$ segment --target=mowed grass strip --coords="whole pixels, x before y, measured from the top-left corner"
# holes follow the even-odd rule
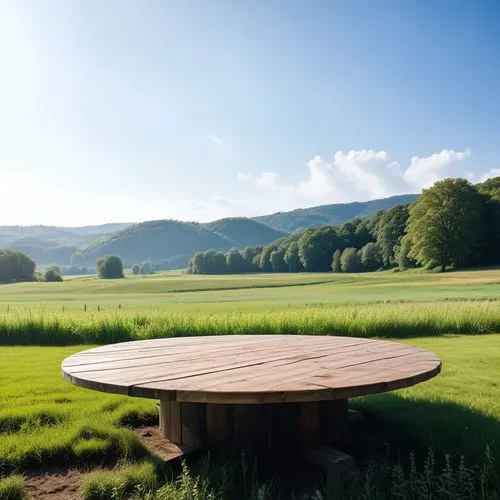
[[[22,283],[0,286],[0,312],[29,310],[36,311],[77,311],[118,310],[125,309],[132,312],[158,311],[197,312],[226,314],[235,310],[247,312],[266,312],[270,310],[304,309],[310,307],[325,307],[353,303],[453,300],[471,300],[500,299],[500,269],[452,272],[444,274],[408,272],[403,273],[383,272],[356,274],[311,273],[287,274],[259,274],[216,276],[201,276],[177,274],[165,274],[142,277],[130,277],[120,280],[103,280],[93,277],[80,278],[58,283]]]
[[[363,337],[404,338],[438,335],[450,333],[465,334],[485,334],[500,331],[500,301],[491,300],[415,303],[350,304],[329,308],[309,308],[305,310],[270,311],[266,313],[231,313],[221,314],[166,312],[141,313],[125,311],[91,313],[61,313],[39,312],[24,314],[13,312],[0,316],[0,345],[47,345],[102,344],[142,339],[231,334],[286,334],[309,335],[337,335]]]

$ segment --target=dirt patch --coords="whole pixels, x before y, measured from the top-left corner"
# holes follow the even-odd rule
[[[25,493],[29,499],[46,500],[66,500],[81,499],[80,488],[82,477],[88,470],[69,468],[65,468],[60,466],[33,470],[25,474]]]
[[[81,500],[82,496],[80,490],[83,477],[89,472],[103,468],[101,467],[94,468],[80,467],[48,466],[31,469],[24,474],[25,478],[25,487],[24,489],[28,499],[45,500]],[[172,460],[181,456],[186,452],[192,451],[182,449],[171,443],[163,436],[158,427],[143,427],[135,430],[138,437],[151,454],[155,455],[166,461]]]

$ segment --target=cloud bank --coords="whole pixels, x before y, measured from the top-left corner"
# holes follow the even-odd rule
[[[263,172],[257,175],[239,172],[237,177],[240,181],[250,183],[264,190],[273,191],[276,196],[296,206],[306,203],[332,203],[370,200],[399,194],[418,193],[423,189],[432,186],[436,181],[448,177],[467,177],[474,181],[475,177],[466,171],[467,161],[471,155],[470,150],[458,151],[444,149],[440,152],[427,157],[412,157],[408,165],[404,167],[397,162],[391,161],[387,151],[362,150],[338,151],[334,156],[332,161],[327,161],[319,156],[314,156],[307,164],[308,173],[306,178],[294,184],[288,184],[275,172]],[[493,176],[496,172],[490,171],[484,176]]]

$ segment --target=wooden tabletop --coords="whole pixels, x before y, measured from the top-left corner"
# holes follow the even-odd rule
[[[192,337],[138,341],[108,345],[75,354],[65,359],[62,365],[63,377],[76,385],[107,392],[183,402],[224,403],[260,403],[316,401],[348,398],[373,393],[388,391],[413,385],[436,376],[440,372],[441,363],[435,354],[415,347],[394,342],[347,337],[321,336],[255,335]]]

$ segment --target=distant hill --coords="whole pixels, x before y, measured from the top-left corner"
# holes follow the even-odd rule
[[[111,236],[97,240],[87,246],[82,252],[85,262],[90,263],[100,256],[114,254],[120,256],[128,265],[148,260],[159,261],[170,261],[172,267],[184,266],[189,258],[196,252],[211,249],[222,251],[228,250],[232,247],[241,247],[249,245],[264,245],[285,234],[273,229],[262,223],[244,218],[221,219],[207,224],[169,220],[152,221],[136,224]]]
[[[128,223],[106,224],[98,226],[68,227],[42,226],[0,226],[0,247],[11,248],[30,255],[40,265],[52,264],[67,265],[74,251],[81,251],[86,265],[93,265],[97,257],[112,254],[120,256],[127,265],[150,260],[157,261],[167,261],[171,267],[183,267],[195,252],[211,249],[226,251],[233,247],[265,245],[290,233],[327,224],[341,224],[356,217],[368,217],[377,211],[387,209],[397,204],[408,203],[416,199],[418,195],[404,195],[378,200],[340,204],[333,204],[261,216],[250,219],[241,217],[220,219],[206,224],[168,220],[150,221],[136,224]]]
[[[127,228],[135,224],[136,223],[108,223],[106,224],[98,225],[94,225],[74,227],[62,227],[61,229],[66,232],[70,232],[75,234],[84,235],[96,235],[111,234]]]
[[[61,245],[80,246],[84,246],[96,238],[96,236],[108,235],[123,229],[132,225],[132,223],[111,223],[94,226],[70,227],[37,225],[25,226],[0,226],[0,245],[5,246],[20,239],[29,238],[35,238],[40,241],[50,241]]]
[[[385,210],[399,204],[406,204],[415,201],[419,196],[415,194],[409,194],[396,196],[364,202],[356,202],[340,204],[333,204],[295,210],[287,212],[279,212],[274,214],[255,217],[252,220],[262,222],[275,229],[286,232],[290,232],[301,231],[310,227],[317,227],[326,224],[341,224],[353,218],[365,218],[380,210]]]
[[[236,218],[226,218],[205,224],[203,225],[216,233],[232,241],[239,247],[265,245],[285,235],[285,232],[275,229],[261,222],[243,217]]]
[[[231,247],[233,243],[223,236],[216,233],[200,224],[170,220],[160,220],[140,223],[118,232],[108,237],[97,240],[86,247],[82,252],[85,262],[94,262],[99,256],[115,254],[121,257],[127,265],[148,260],[160,261],[175,257],[181,257],[184,263],[194,252],[211,248],[218,250],[223,250]]]
[[[53,264],[68,265],[73,253],[87,245],[98,237],[106,236],[131,225],[131,223],[113,223],[96,226],[70,227],[45,226],[41,225],[25,226],[0,226],[0,248],[6,248],[18,251],[30,256],[40,265]]]

